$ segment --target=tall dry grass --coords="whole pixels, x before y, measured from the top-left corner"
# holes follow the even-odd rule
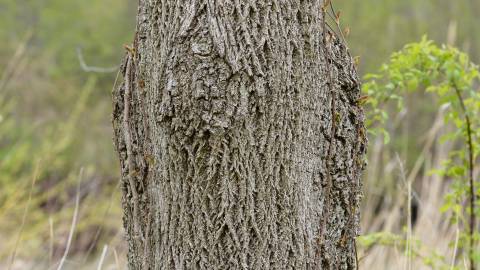
[[[398,149],[385,145],[382,138],[374,138],[370,143],[368,158],[369,162],[364,179],[364,194],[361,224],[364,235],[374,234],[370,238],[371,243],[360,249],[360,269],[397,269],[401,270],[420,269],[457,269],[452,266],[458,265],[458,261],[462,262],[466,258],[458,258],[458,247],[459,235],[462,224],[452,224],[452,213],[440,211],[452,180],[430,172],[443,166],[442,162],[448,159],[448,155],[456,146],[451,143],[441,141],[441,136],[452,128],[444,125],[443,114],[446,108],[441,108],[432,120],[431,124],[421,137],[411,137],[420,148],[410,149],[402,149],[404,153],[409,152],[419,153],[411,161],[407,160],[409,156],[399,153]],[[391,129],[403,135],[408,119],[405,111],[399,113]],[[392,141],[396,140],[394,131],[392,135]],[[411,147],[415,144],[404,145],[404,147]],[[405,163],[411,164],[407,170]],[[475,174],[479,174],[478,169]]]

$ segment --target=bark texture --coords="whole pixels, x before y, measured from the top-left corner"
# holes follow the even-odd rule
[[[323,37],[322,0],[139,0],[136,38],[123,69],[124,81],[113,93],[115,144],[120,157],[122,171],[124,220],[129,248],[128,259],[130,269],[356,269],[354,240],[358,230],[358,212],[365,141],[362,110],[357,106],[359,83],[352,61],[341,42],[333,36]]]

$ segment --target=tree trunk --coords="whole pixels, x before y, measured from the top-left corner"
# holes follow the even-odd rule
[[[358,229],[358,211],[365,140],[362,109],[358,107],[359,83],[351,58],[338,38],[331,34],[322,35],[324,26],[320,1],[286,0],[281,1],[203,0],[140,0],[135,40],[123,67],[124,81],[113,93],[115,144],[120,157],[122,171],[124,222],[129,247],[128,260],[130,269],[356,269],[355,240]]]

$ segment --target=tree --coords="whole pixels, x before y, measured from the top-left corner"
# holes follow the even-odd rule
[[[123,66],[124,81],[113,93],[113,120],[115,144],[121,161],[124,221],[129,248],[128,259],[130,269],[355,269],[355,238],[357,234],[360,182],[365,144],[362,110],[359,106],[359,82],[352,60],[343,44],[328,27],[323,19],[326,10],[319,1],[236,1],[230,0],[180,1],[140,0],[135,39]]]

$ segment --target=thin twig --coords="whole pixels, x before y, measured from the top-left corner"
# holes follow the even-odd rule
[[[322,215],[322,218],[318,240],[318,247],[316,257],[317,263],[321,263],[320,255],[327,227],[327,223],[330,215],[331,199],[331,191],[333,184],[331,172],[331,166],[333,154],[333,145],[335,141],[335,135],[337,127],[336,101],[337,96],[333,85],[330,63],[332,60],[329,56],[328,46],[329,40],[326,35],[331,35],[327,29],[328,26],[332,31],[332,35],[336,32],[327,24],[327,15],[332,19],[332,15],[328,12],[328,7],[335,14],[333,6],[330,0],[325,0],[322,8],[323,18],[322,22],[323,30],[323,48],[326,62],[327,76],[328,81],[327,84],[328,89],[331,94],[331,118],[332,116],[329,143],[327,150],[326,167],[326,177],[327,183],[325,189],[325,196]],[[347,54],[351,57],[349,53],[346,41],[338,21],[334,19],[340,33],[339,34],[342,38]],[[356,239],[353,237],[355,257],[355,265],[357,270],[359,266],[359,262],[356,245]]]
[[[99,263],[97,267],[97,270],[101,270],[102,268],[103,263],[107,252],[108,246],[109,245],[104,245],[100,259]]]
[[[49,230],[50,234],[49,251],[49,259],[48,263],[49,265],[52,263],[53,259],[53,255],[54,237],[53,220],[51,216],[49,216]]]
[[[91,66],[87,65],[85,61],[82,53],[82,49],[79,47],[78,46],[76,50],[78,61],[79,59],[80,66],[85,72],[104,73],[112,73],[119,69],[119,66],[109,67],[101,67]]]
[[[459,225],[459,219],[458,214],[455,214],[456,220],[456,230],[453,254],[452,259],[450,270],[454,270],[455,266],[456,259],[458,247],[459,236],[460,232]]]
[[[412,232],[412,219],[411,214],[412,192],[412,188],[411,190],[413,180],[407,180],[406,178],[406,174],[403,163],[400,158],[397,152],[396,154],[396,158],[399,165],[401,176],[402,181],[406,184],[407,190],[407,200],[406,204],[407,214],[407,234],[406,239],[405,252],[407,257],[406,264],[405,268],[409,270],[410,270],[412,266],[411,263],[412,252],[411,248]]]
[[[113,248],[115,262],[118,270],[121,270],[121,266],[119,260],[117,252],[115,248]]]
[[[102,226],[98,226],[93,240],[92,241],[83,258],[83,259],[84,264],[87,260],[89,256],[97,244],[104,227]],[[109,203],[107,208],[104,213],[103,218],[105,220],[110,212],[114,199],[115,196],[120,186],[120,182],[119,180],[115,188],[110,197]]]
[[[34,32],[33,29],[29,29],[25,35],[25,36],[22,42],[17,48],[13,56],[7,65],[6,68],[3,73],[0,80],[0,91],[2,91],[6,86],[11,78],[12,77],[14,76],[19,65],[18,64],[21,60],[25,53],[28,45],[32,37]]]
[[[331,173],[331,164],[333,152],[333,147],[334,139],[336,131],[336,115],[335,111],[336,95],[333,85],[332,77],[330,68],[330,59],[328,49],[327,34],[330,34],[326,28],[326,16],[328,5],[330,4],[329,1],[322,7],[323,17],[322,23],[323,25],[323,47],[326,65],[327,75],[328,80],[327,85],[328,89],[331,94],[331,126],[329,144],[327,149],[326,166],[326,174],[327,184],[325,188],[324,196],[325,196],[322,214],[322,219],[320,227],[320,232],[318,238],[318,247],[316,256],[317,258],[317,263],[321,265],[321,260],[320,255],[324,239],[324,236],[327,229],[327,221],[329,218],[331,203],[331,191],[333,184]]]
[[[139,220],[139,197],[134,179],[135,171],[136,171],[133,159],[134,158],[133,154],[129,120],[130,108],[131,82],[131,76],[133,61],[133,56],[129,51],[127,54],[127,58],[125,76],[124,108],[123,122],[123,126],[124,136],[126,146],[127,154],[126,160],[128,171],[126,177],[129,184],[132,197],[133,205],[133,218],[135,238],[141,237],[144,241],[140,225],[138,224]]]
[[[470,209],[469,232],[469,244],[470,244],[468,257],[470,262],[470,270],[475,270],[476,268],[474,261],[473,254],[475,242],[474,237],[474,233],[476,221],[475,204],[475,195],[474,178],[473,174],[474,170],[473,154],[474,152],[472,140],[472,134],[470,118],[459,89],[455,84],[453,87],[457,95],[461,108],[462,109],[467,127],[467,143],[469,147],[469,151],[468,155],[469,161],[469,193]]]
[[[340,25],[339,20],[336,19],[334,20],[341,37],[342,37],[343,42],[347,51],[348,51],[348,46],[347,42]],[[333,16],[336,16],[336,14],[335,10],[333,6],[333,0],[330,5],[330,8],[333,14]]]
[[[83,168],[81,168],[79,176],[79,178],[76,195],[75,203],[75,207],[73,216],[70,230],[67,242],[67,246],[66,247],[63,255],[59,264],[57,268],[57,270],[61,270],[66,260],[71,244],[73,237],[74,232],[77,221],[78,212],[80,197],[80,185],[83,175]]]
[[[12,253],[10,262],[8,268],[8,270],[10,270],[14,263],[18,246],[19,243],[22,235],[25,224],[26,218],[29,211],[29,209],[31,202],[34,186],[36,182],[38,173],[39,162],[37,162],[34,172],[34,173],[29,193],[27,204],[25,208],[23,213],[21,225],[15,242],[14,249]]]

